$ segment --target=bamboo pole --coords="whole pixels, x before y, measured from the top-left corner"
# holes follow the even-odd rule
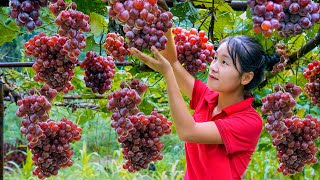
[[[35,63],[33,62],[0,62],[0,68],[5,68],[20,67],[33,67],[31,66]],[[115,62],[115,65],[120,66],[129,66],[134,64],[130,62],[129,62]],[[77,65],[79,66],[81,62],[80,61]]]
[[[0,175],[0,179],[3,179],[4,169],[4,147],[3,134],[4,136],[3,128],[4,112],[4,108],[3,91],[3,84],[1,76],[0,78]]]

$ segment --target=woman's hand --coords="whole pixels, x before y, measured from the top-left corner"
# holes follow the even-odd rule
[[[154,70],[159,72],[160,73],[164,76],[166,76],[173,72],[173,70],[168,60],[163,57],[157,49],[153,46],[151,47],[151,51],[155,56],[155,58],[153,58],[148,55],[143,53],[137,49],[132,47],[128,49],[132,55],[133,55],[138,58],[145,64]]]
[[[168,42],[166,44],[166,48],[159,53],[165,58],[165,59],[169,61],[171,65],[176,64],[176,63],[180,64],[177,58],[177,54],[176,47],[172,34],[172,30],[171,28],[166,32],[164,34],[168,40]]]

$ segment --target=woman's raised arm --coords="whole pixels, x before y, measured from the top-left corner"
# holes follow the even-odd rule
[[[180,91],[190,99],[192,98],[192,92],[194,84],[194,77],[188,73],[178,60],[177,57],[177,53],[176,48],[172,34],[172,29],[169,29],[165,34],[168,40],[167,45],[166,43],[166,48],[160,52],[163,57],[169,61],[173,69],[175,78],[176,78]]]

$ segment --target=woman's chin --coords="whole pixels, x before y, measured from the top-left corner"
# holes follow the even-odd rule
[[[209,83],[208,85],[207,83],[208,88],[211,90],[215,91],[219,91],[219,88],[215,85]]]

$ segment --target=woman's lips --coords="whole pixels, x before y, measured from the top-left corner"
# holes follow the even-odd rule
[[[219,79],[214,76],[209,74],[209,77],[215,80],[217,80]]]

